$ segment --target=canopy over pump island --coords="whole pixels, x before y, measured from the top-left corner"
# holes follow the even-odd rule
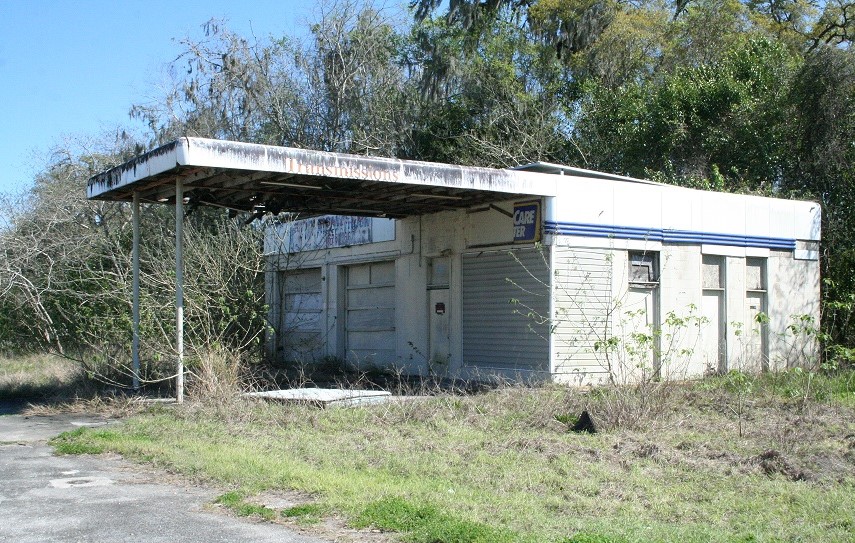
[[[183,366],[182,220],[185,204],[213,206],[265,216],[266,294],[273,333],[266,340],[270,358],[307,363],[334,356],[359,368],[395,368],[409,374],[470,378],[490,376],[580,384],[631,381],[649,377],[688,378],[715,371],[776,369],[806,362],[816,355],[815,338],[791,330],[793,318],[819,320],[820,207],[817,203],[695,190],[542,162],[505,170],[370,157],[197,138],[180,138],[90,179],[88,198],[134,202],[134,360],[138,364],[139,280],[139,203],[164,203],[176,207],[176,293],[178,394],[181,398]]]

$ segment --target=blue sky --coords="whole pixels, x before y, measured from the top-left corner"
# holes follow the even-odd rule
[[[203,36],[201,26],[212,17],[228,19],[228,27],[245,36],[265,37],[292,34],[314,15],[315,1],[277,0],[187,0],[166,2],[161,0],[0,0],[0,192],[16,192],[29,187],[34,174],[44,166],[44,154],[65,136],[87,135],[94,136],[119,125],[132,126],[127,114],[131,105],[158,97],[157,84],[166,80],[166,65],[181,52],[180,39],[188,36],[198,38]]]

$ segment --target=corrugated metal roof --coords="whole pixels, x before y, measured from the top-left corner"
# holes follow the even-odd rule
[[[614,174],[603,172],[545,162],[537,162],[518,166],[510,169],[518,171],[524,171],[558,175],[570,175],[595,179],[603,179],[645,184],[658,185],[662,185],[662,183]]]

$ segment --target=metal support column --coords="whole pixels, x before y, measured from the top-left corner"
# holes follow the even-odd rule
[[[176,347],[177,354],[176,383],[176,403],[183,403],[184,383],[184,302],[183,297],[184,293],[183,276],[184,269],[183,258],[183,221],[184,217],[183,202],[183,183],[179,178],[176,182],[176,196],[175,207],[176,211],[175,224],[176,238],[175,242],[176,252]]]
[[[140,320],[140,264],[139,260],[140,242],[140,200],[138,192],[134,191],[133,195],[132,212],[133,234],[132,257],[132,358],[133,390],[138,391],[140,387],[140,338],[139,334]]]

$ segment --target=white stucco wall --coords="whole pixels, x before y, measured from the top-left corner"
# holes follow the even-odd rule
[[[627,277],[629,250],[656,251],[633,244],[599,241],[600,247],[592,247],[597,242],[557,236],[552,240],[555,245],[553,284],[555,331],[553,335],[553,374],[557,381],[573,384],[596,384],[610,381],[624,382],[640,378],[639,365],[645,361],[637,351],[639,343],[630,336],[635,332],[649,333],[658,327],[661,377],[678,380],[696,378],[718,369],[715,359],[703,351],[705,334],[716,334],[715,324],[704,318],[702,311],[702,258],[705,250],[707,254],[735,252],[744,256],[722,256],[724,264],[724,281],[722,325],[726,347],[726,369],[757,371],[764,369],[776,370],[815,363],[817,355],[815,337],[810,329],[819,323],[819,262],[815,260],[796,260],[792,251],[769,251],[766,257],[751,256],[764,251],[740,251],[694,244],[662,245],[657,247],[660,258],[657,319],[649,329],[639,325],[636,317],[641,307],[631,301]],[[747,306],[746,257],[765,263],[767,288],[764,311],[769,321],[759,324]],[[607,339],[605,329],[616,338],[611,348],[602,342]],[[802,324],[798,332],[792,332],[791,324]],[[766,349],[762,357],[757,349]],[[605,296],[610,285],[610,297]]]
[[[430,259],[448,257],[450,262],[449,303],[451,365],[445,372],[450,376],[467,375],[461,359],[461,284],[460,279],[461,255],[468,251],[509,249],[518,246],[513,243],[513,224],[510,216],[514,202],[503,202],[490,209],[486,206],[473,210],[457,210],[394,221],[394,238],[388,241],[289,253],[281,251],[289,245],[276,239],[276,232],[268,231],[266,243],[268,250],[268,302],[273,317],[279,309],[276,297],[277,270],[321,267],[325,285],[323,291],[326,356],[345,358],[344,331],[340,321],[345,277],[344,270],[347,265],[375,261],[394,260],[396,289],[396,368],[409,374],[424,375],[429,371],[427,360],[429,347],[427,272]]]
[[[770,368],[778,370],[798,366],[813,365],[818,362],[816,335],[820,320],[820,268],[818,260],[798,260],[793,258],[793,254],[785,251],[772,251],[768,261],[769,290],[768,294],[770,311],[769,358]],[[790,325],[795,325],[796,331],[789,329]]]
[[[549,369],[554,380],[577,385],[637,379],[645,362],[628,336],[639,333],[657,334],[661,376],[673,379],[695,378],[716,369],[778,369],[813,360],[816,344],[804,334],[795,337],[788,329],[794,315],[807,315],[802,324],[819,323],[819,269],[816,246],[804,243],[818,239],[819,207],[813,203],[704,192],[661,185],[565,177],[559,184],[559,196],[543,200],[545,231],[543,241],[551,270],[551,309],[554,331],[549,338]],[[345,265],[384,260],[395,262],[395,366],[408,374],[427,374],[430,345],[427,277],[430,258],[449,258],[450,365],[442,373],[449,376],[472,376],[462,360],[461,281],[462,254],[513,249],[513,200],[490,207],[451,211],[383,223],[385,241],[291,253],[270,250],[268,300],[275,314],[275,270],[311,267],[322,267],[326,355],[344,358],[343,324],[340,320]],[[702,320],[704,254],[719,257],[725,266],[721,324],[726,367],[716,367],[718,360],[702,348],[713,328]],[[638,296],[644,297],[644,290],[628,289],[629,252],[657,253],[659,261],[659,285],[651,294],[658,306],[639,323]],[[769,320],[760,327],[746,303],[746,259],[765,263],[766,285],[763,306]],[[611,375],[601,343],[612,334],[623,342],[610,353]],[[799,250],[773,248],[779,244]]]
[[[749,237],[748,244],[763,247],[765,243],[781,243],[787,240],[820,240],[820,207],[818,203],[703,191],[653,183],[592,179],[566,175],[558,184],[558,195],[549,202],[545,216],[548,229],[564,235],[575,235],[642,239],[690,243],[715,243],[737,246],[726,242],[734,237]]]

